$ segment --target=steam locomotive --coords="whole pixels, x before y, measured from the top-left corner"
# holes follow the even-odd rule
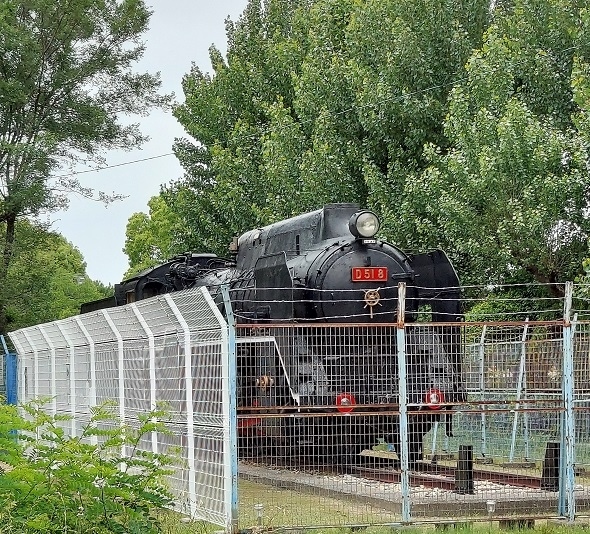
[[[460,336],[456,326],[436,323],[454,323],[461,319],[459,279],[447,256],[440,249],[422,254],[407,255],[390,243],[375,238],[381,223],[375,214],[354,204],[339,203],[247,232],[232,243],[233,258],[226,260],[211,254],[184,254],[117,284],[112,298],[83,305],[81,312],[129,303],[164,293],[205,285],[223,309],[220,286],[227,283],[238,330],[237,378],[238,428],[248,452],[263,444],[273,447],[277,454],[288,456],[304,451],[325,455],[346,466],[358,462],[358,454],[382,439],[400,446],[399,417],[395,416],[399,391],[396,330],[392,324],[397,321],[399,283],[405,283],[405,320],[413,326],[406,331],[406,387],[410,409],[408,421],[409,457],[410,464],[422,458],[422,439],[436,421],[445,420],[448,435],[452,432],[450,410],[453,404],[466,400],[462,377]],[[431,313],[429,323],[416,322],[419,311]],[[259,342],[261,330],[265,339],[274,339],[271,345]]]

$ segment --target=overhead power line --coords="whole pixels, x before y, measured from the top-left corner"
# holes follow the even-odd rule
[[[89,169],[80,171],[76,171],[69,173],[61,175],[56,176],[56,178],[64,178],[86,173],[97,172],[113,168],[129,165],[142,162],[161,158],[173,155],[175,154],[171,152],[172,153],[167,153],[149,157],[138,159],[117,164],[109,165],[104,167],[100,167],[95,169]]]
[[[397,95],[393,95],[380,100],[362,105],[355,105],[343,110],[332,112],[333,116],[338,116],[355,111],[373,108],[392,102],[400,101],[409,97],[413,97],[435,91],[445,87],[454,86],[461,83],[470,81],[468,76],[462,76],[445,83],[433,85],[425,88],[407,92]],[[69,173],[57,176],[57,178],[63,178],[93,172],[98,172],[104,170],[138,163],[174,155],[173,152],[163,154],[102,167]],[[255,139],[262,134],[270,132],[269,127],[267,126],[259,132],[237,137],[242,140]],[[575,50],[581,48],[577,45],[574,45],[554,52],[558,54]],[[301,125],[305,125],[310,124],[317,119],[315,118],[297,122]]]

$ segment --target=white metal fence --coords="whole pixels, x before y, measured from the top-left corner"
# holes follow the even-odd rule
[[[236,497],[232,485],[232,445],[231,426],[230,369],[228,327],[207,290],[201,288],[162,296],[116,308],[110,308],[9,333],[19,355],[19,402],[50,397],[50,409],[53,414],[70,414],[66,430],[72,436],[79,435],[84,424],[90,420],[90,408],[110,400],[116,404],[121,423],[137,425],[139,415],[147,413],[163,401],[169,407],[172,419],[166,423],[171,434],[154,433],[141,444],[146,450],[164,454],[173,449],[180,451],[180,461],[169,481],[178,509],[192,518],[206,520],[230,529]]]
[[[571,293],[557,301],[558,312],[548,319],[515,318],[452,323],[394,323],[382,324],[256,323],[244,320],[234,331],[228,292],[223,290],[229,327],[206,290],[200,289],[158,297],[134,304],[21,330],[10,335],[19,353],[19,401],[49,396],[53,412],[73,415],[68,431],[76,435],[89,416],[90,406],[114,399],[122,421],[132,423],[162,400],[168,403],[174,416],[168,423],[172,436],[154,435],[143,444],[150,451],[165,452],[172,446],[180,447],[185,465],[170,479],[182,512],[227,528],[276,527],[360,526],[465,520],[505,520],[539,517],[572,518],[590,514],[590,359],[590,321],[571,312]],[[545,477],[547,453],[558,448],[557,466]],[[465,395],[448,396],[456,391],[458,362]],[[429,484],[443,476],[455,476],[450,487]],[[471,463],[467,479],[461,470]]]

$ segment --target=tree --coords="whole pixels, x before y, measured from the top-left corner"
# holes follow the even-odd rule
[[[448,97],[457,80],[463,76],[464,66],[472,50],[479,47],[489,23],[488,1],[451,1],[413,0],[392,1],[368,0],[362,8],[357,8],[351,21],[347,39],[351,59],[350,76],[355,95],[354,104],[363,133],[359,137],[359,151],[362,162],[361,172],[367,187],[368,195],[367,204],[375,208],[383,217],[383,234],[404,248],[409,245],[411,230],[401,229],[398,209],[405,196],[406,182],[422,172],[428,164],[424,151],[424,146],[433,143],[445,151],[450,144],[445,134],[443,125],[448,109]],[[432,248],[436,243],[422,241],[418,248]],[[408,222],[414,218],[409,212]]]
[[[237,24],[229,22],[227,62],[215,48],[210,51],[214,74],[210,77],[194,67],[183,81],[186,102],[175,108],[175,116],[194,140],[179,140],[174,151],[186,171],[184,179],[163,191],[164,199],[194,232],[186,242],[190,248],[220,252],[235,234],[339,200],[377,207],[382,213],[395,214],[393,199],[400,198],[406,174],[421,171],[427,163],[422,153],[424,142],[445,144],[442,124],[452,83],[474,47],[479,45],[487,20],[488,1],[448,2],[397,0],[264,0],[251,0]],[[395,225],[386,225],[387,235],[395,236]]]
[[[75,247],[59,234],[46,231],[25,221],[16,223],[19,239],[15,244],[13,256],[3,288],[3,296],[6,306],[7,329],[12,330],[23,327],[68,317],[79,313],[81,303],[100,299],[112,294],[112,289],[89,279],[86,274],[86,267],[81,254]]]
[[[467,65],[467,78],[453,90],[445,131],[451,147],[430,146],[428,153],[431,164],[427,170],[408,181],[398,223],[402,232],[412,236],[410,243],[430,242],[443,245],[453,254],[465,282],[527,282],[550,283],[553,296],[562,295],[562,283],[575,277],[586,254],[590,223],[586,214],[590,192],[587,166],[589,145],[576,127],[576,119],[582,122],[585,113],[573,99],[572,80],[576,81],[574,65],[581,66],[590,51],[584,2],[573,0],[519,0],[497,10],[482,48],[474,52]],[[413,216],[418,224],[408,224]]]
[[[157,75],[133,73],[131,69],[145,49],[139,38],[147,28],[150,13],[142,0],[5,0],[0,7],[0,221],[4,226],[4,243],[0,268],[0,285],[4,285],[18,236],[16,232],[16,220],[60,208],[67,204],[67,194],[73,191],[86,195],[93,195],[72,176],[57,178],[53,174],[58,167],[84,161],[100,161],[101,150],[111,148],[130,148],[138,146],[144,139],[135,125],[123,125],[118,120],[119,114],[143,114],[152,107],[165,105],[169,98],[156,94],[160,83]],[[0,297],[0,332],[6,329],[6,301]]]
[[[583,141],[587,147],[590,146],[590,59],[589,55],[582,52],[583,45],[581,42],[578,51],[574,59],[572,77],[572,84],[574,100],[578,106],[578,111],[573,118],[574,122]],[[581,291],[583,295],[587,298],[590,293],[590,257],[587,256],[582,263],[582,271],[576,280],[582,284]],[[580,40],[587,36],[590,29],[590,10],[587,8],[580,11],[581,28],[577,39]]]
[[[153,196],[148,203],[150,214],[136,213],[131,216],[127,225],[125,246],[123,250],[129,258],[130,269],[126,272],[124,278],[156,265],[175,255],[184,252],[183,244],[178,238],[184,230],[180,219],[169,207],[161,196]]]
[[[173,149],[185,170],[185,178],[164,191],[163,196],[172,209],[181,216],[191,233],[185,241],[188,248],[225,254],[232,237],[251,227],[268,222],[268,198],[274,199],[273,190],[283,184],[272,184],[263,173],[265,149],[263,144],[272,115],[281,114],[280,107],[291,110],[294,93],[293,81],[302,62],[306,31],[304,27],[306,10],[313,2],[309,0],[267,0],[262,7],[260,1],[251,0],[237,23],[227,22],[228,49],[226,61],[214,46],[209,50],[214,75],[204,74],[195,65],[183,80],[185,103],[175,107],[174,114],[192,138],[178,141]],[[283,214],[279,210],[271,216],[279,220]]]
[[[574,39],[576,47],[576,52],[573,57],[572,82],[573,96],[577,106],[576,112],[573,117],[574,122],[578,129],[579,134],[587,145],[590,145],[590,58],[587,51],[588,46],[587,37],[590,26],[590,9],[586,8],[579,11],[579,29]]]

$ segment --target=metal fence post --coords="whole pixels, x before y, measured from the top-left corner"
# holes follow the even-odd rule
[[[124,346],[122,336],[114,323],[107,310],[103,309],[101,311],[111,330],[117,340],[118,352],[118,384],[119,394],[118,398],[119,404],[119,412],[120,424],[122,428],[124,427],[126,418],[125,409],[125,392],[124,388],[125,384],[124,367]],[[124,443],[121,447],[121,453],[122,457],[126,457],[126,447]]]
[[[406,283],[400,282],[398,286],[397,335],[398,374],[399,380],[399,422],[400,444],[401,484],[402,508],[402,523],[409,523],[411,519],[410,487],[409,474],[408,418],[407,411],[408,407],[408,403],[406,381],[406,356],[405,333],[405,307]]]
[[[33,389],[33,394],[35,399],[39,399],[39,357],[38,350],[35,344],[31,341],[30,337],[27,332],[23,332],[23,335],[29,345],[33,350]],[[26,377],[23,381],[23,389],[26,385]],[[25,393],[23,390],[23,400],[25,400]],[[27,401],[30,399],[26,399]]]
[[[60,332],[69,347],[69,357],[70,359],[68,380],[69,378],[69,397],[68,402],[70,405],[70,413],[71,417],[70,426],[71,436],[77,436],[76,421],[76,382],[75,384],[76,376],[76,351],[71,339],[63,327],[59,323],[55,323],[55,325]]]
[[[9,352],[3,335],[0,335],[0,337],[5,353],[5,376],[6,398],[7,404],[16,405],[18,402],[18,362],[16,354]]]
[[[228,326],[228,370],[229,404],[228,423],[230,451],[231,494],[230,498],[231,502],[231,516],[230,523],[226,528],[234,534],[238,532],[238,472],[237,419],[237,407],[236,402],[237,380],[236,343],[235,318],[230,298],[228,285],[224,284],[221,288],[225,310],[225,314]]]
[[[484,324],[482,330],[478,352],[479,362],[479,370],[480,374],[479,378],[480,398],[484,403],[486,399],[485,371],[484,367],[485,363],[485,340],[487,325]],[[480,404],[481,414],[480,426],[481,430],[481,448],[480,453],[482,458],[486,458],[487,454],[487,443],[486,420],[486,414],[485,412],[486,404]]]
[[[56,370],[56,351],[54,345],[44,330],[43,325],[38,326],[40,332],[48,345],[50,352],[50,370],[51,404],[52,414],[54,417],[57,413],[57,393]]]
[[[89,351],[89,372],[87,378],[90,383],[88,390],[88,406],[90,410],[96,406],[96,365],[95,344],[86,327],[78,315],[74,319],[88,343]],[[90,443],[95,446],[98,442],[98,437],[95,435],[90,435]]]
[[[573,282],[567,282],[565,288],[563,329],[563,372],[562,391],[564,407],[560,432],[560,450],[561,448],[559,471],[559,515],[567,517],[568,521],[573,522],[575,518],[575,495],[574,491],[575,475],[574,471],[575,437],[575,426],[573,406],[574,373],[573,356],[573,339],[577,317],[574,317],[574,323],[570,321],[571,314],[573,290]]]
[[[17,377],[16,403],[19,399],[24,400],[28,395],[28,376],[26,376],[28,369],[26,365],[23,365],[23,361],[17,357]],[[27,352],[18,339],[11,339],[16,350],[17,355],[24,359]]]
[[[165,294],[164,298],[169,307],[182,329],[183,333],[184,369],[184,380],[186,407],[187,444],[189,509],[191,518],[195,517],[197,508],[196,495],[196,471],[194,433],[194,405],[192,375],[191,331],[187,323],[170,294]]]
[[[131,308],[133,312],[147,336],[148,338],[149,362],[150,394],[150,410],[156,410],[156,375],[155,352],[155,340],[154,335],[151,329],[135,303],[131,303]],[[158,435],[156,431],[152,431],[151,434],[152,452],[157,453],[158,451]]]
[[[18,401],[18,375],[17,371],[18,367],[17,355],[13,353],[6,353],[6,400],[7,404],[17,405]]]
[[[521,352],[516,395],[516,401],[514,413],[511,446],[509,456],[509,462],[513,462],[514,458],[518,425],[520,402],[524,390],[526,398],[526,340],[528,332],[528,323],[529,319],[527,316],[523,330],[521,341]],[[528,460],[528,443],[525,442],[525,460]]]
[[[4,336],[0,334],[0,340],[4,349],[5,357],[5,364],[4,368],[5,372],[6,404],[16,405],[18,402],[18,364],[16,354],[9,352]]]

